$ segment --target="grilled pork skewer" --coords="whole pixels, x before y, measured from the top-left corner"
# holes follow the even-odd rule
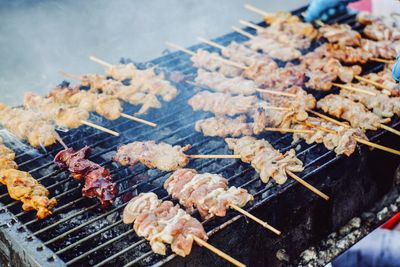
[[[137,69],[135,65],[131,63],[127,64],[123,64],[113,65],[95,57],[91,55],[90,60],[91,60],[106,67],[106,75],[118,81],[130,80],[130,86],[124,87],[121,83],[120,86],[125,89],[129,88],[128,89],[133,92],[138,92],[150,94],[157,96],[161,96],[163,100],[168,102],[172,100],[177,94],[177,90],[170,82],[165,79],[163,71],[159,74],[156,73],[155,68],[150,68],[143,70]]]
[[[216,216],[221,217],[225,216],[228,208],[232,208],[240,212],[244,212],[241,208],[254,199],[252,195],[247,192],[247,190],[241,188],[237,188],[233,186],[228,188],[228,182],[225,178],[217,174],[205,173],[199,174],[195,169],[181,169],[174,172],[164,183],[164,187],[172,197],[178,199],[180,204],[190,213],[192,213],[196,207],[202,217],[206,219],[212,218]],[[279,235],[280,232],[266,223],[261,221],[262,226]],[[257,222],[260,223],[260,221],[257,217]],[[252,220],[255,216],[251,216]]]
[[[361,12],[356,16],[356,21],[366,26],[362,32],[369,38],[373,40],[380,41],[390,41],[394,42],[400,40],[400,31],[398,28],[394,27],[394,23],[387,20],[387,18],[381,17],[377,17],[367,12]]]
[[[166,255],[166,244],[170,244],[173,252],[180,256],[184,257],[190,254],[193,242],[205,247],[233,264],[237,266],[246,266],[221,251],[220,251],[206,242],[208,238],[206,233],[201,223],[176,205],[169,201],[162,201],[153,193],[142,193],[131,199],[123,211],[123,222],[126,224],[133,224],[133,228],[138,236],[143,237],[150,242],[151,247],[154,253]]]
[[[87,146],[75,152],[72,148],[68,148],[61,151],[55,156],[54,161],[60,168],[68,170],[76,181],[84,180],[84,186],[82,190],[82,195],[91,198],[97,198],[104,209],[112,205],[113,199],[118,195],[118,190],[115,183],[112,182],[112,177],[107,169],[87,159],[91,149]]]
[[[317,102],[317,107],[322,109],[325,112],[335,117],[344,119],[350,122],[351,126],[356,128],[358,127],[365,131],[368,130],[377,130],[378,128],[382,128],[382,123],[386,122],[391,119],[383,119],[379,116],[367,110],[367,109],[363,104],[355,102],[341,95],[328,95]]]
[[[28,141],[30,145],[36,148],[41,146],[45,147],[50,146],[56,143],[60,138],[55,130],[54,125],[47,120],[42,117],[37,113],[33,111],[20,108],[13,108],[9,107],[4,104],[0,103],[0,125],[5,128],[19,139]]]
[[[329,200],[329,197],[294,174],[293,172],[300,172],[304,169],[303,164],[295,155],[295,151],[292,149],[284,154],[282,154],[277,150],[274,149],[270,143],[263,139],[258,140],[254,137],[246,136],[238,139],[226,138],[225,140],[229,148],[233,150],[235,154],[241,155],[241,160],[246,163],[251,163],[255,170],[260,174],[260,178],[264,183],[268,182],[270,178],[274,179],[279,184],[285,183],[287,179],[287,175],[289,175],[304,186],[325,200]]]
[[[52,214],[51,210],[57,203],[56,199],[54,198],[49,199],[49,191],[35,180],[28,172],[24,172],[17,169],[18,167],[14,160],[15,158],[15,154],[12,150],[5,146],[2,139],[0,137],[0,183],[6,186],[10,197],[23,203],[22,208],[25,211],[37,210],[36,218],[40,219],[44,219]]]
[[[169,144],[163,142],[157,143],[154,141],[146,141],[142,142],[133,142],[119,147],[113,158],[113,160],[124,166],[129,165],[134,166],[139,162],[150,168],[156,168],[165,171],[173,171],[179,168],[185,167],[188,164],[189,160],[188,156],[183,153],[192,147],[188,144],[183,147],[179,146],[172,146]]]

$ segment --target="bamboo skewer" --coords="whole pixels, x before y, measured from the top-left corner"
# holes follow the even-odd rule
[[[245,20],[241,19],[239,20],[240,24],[241,24],[254,29],[256,30],[260,30],[261,31],[266,29],[260,26]]]
[[[232,29],[237,32],[250,39],[256,38],[255,37],[255,36],[241,29],[234,26],[233,25]]]
[[[286,169],[286,173],[292,178],[311,191],[322,198],[327,201],[331,198],[325,194],[299,177],[289,170]]]
[[[377,96],[377,93],[372,92],[367,90],[362,89],[353,87],[351,86],[345,85],[334,83],[331,84],[342,89],[349,90],[347,91],[351,91],[367,94],[373,96]]]
[[[400,131],[399,131],[388,126],[381,123],[379,126],[381,128],[390,132],[399,136],[400,136]]]
[[[389,64],[393,64],[396,62],[393,60],[391,60],[379,58],[372,57],[368,59],[370,59],[370,60],[382,63]]]
[[[278,91],[276,91],[268,89],[256,89],[256,91],[263,93],[267,93],[277,95],[291,97],[295,98],[296,97],[298,96],[295,94],[289,93]]]
[[[354,136],[352,137],[358,142],[366,145],[372,147],[391,153],[398,155],[400,155],[400,151],[384,146],[365,140]],[[346,127],[346,128],[350,128],[350,126],[334,119],[320,113],[313,111],[309,110],[309,112],[321,118],[338,125]]]
[[[264,130],[269,131],[276,132],[289,133],[299,133],[312,134],[316,132],[313,130],[294,129],[288,128],[270,128],[266,127],[268,128],[264,128]]]
[[[239,155],[202,155],[198,154],[200,155],[186,155],[190,158],[197,159],[239,159],[242,157]]]
[[[256,222],[277,235],[280,235],[281,233],[282,232],[278,230],[271,226],[266,222],[263,221],[257,217],[248,212],[244,210],[238,206],[234,204],[230,204],[229,206],[233,209],[240,213]]]
[[[89,126],[102,131],[118,137],[120,134],[117,132],[104,127],[93,123],[85,120],[80,120],[81,123],[85,125]]]
[[[249,10],[260,15],[265,16],[263,17],[267,16],[270,16],[271,14],[250,4],[246,4],[245,3],[244,8]]]
[[[360,81],[365,82],[385,90],[388,90],[383,92],[390,95],[390,93],[391,89],[388,87],[382,84],[371,80],[358,75],[356,75],[355,78]]]
[[[121,117],[123,117],[130,120],[144,124],[148,125],[152,127],[157,127],[157,124],[146,120],[142,119],[136,117],[125,113],[121,113]],[[77,76],[66,72],[61,71],[62,74],[67,77],[75,80],[80,81],[80,77]],[[110,65],[111,67],[112,65],[106,62],[103,62]]]
[[[113,65],[109,63],[94,56],[90,56],[89,59],[97,63],[106,67],[111,68],[113,67]]]
[[[200,41],[205,43],[209,45],[217,48],[221,50],[225,49],[225,47],[217,43],[210,40],[208,40],[202,37],[200,37],[196,38]]]
[[[244,267],[247,266],[218,249],[205,241],[194,235],[192,235],[193,240],[200,246],[206,248],[217,255],[231,263],[236,266],[240,267]]]
[[[231,61],[224,58],[220,56],[214,56],[214,58],[229,65],[239,68],[243,69],[247,69],[247,66],[245,66],[236,62]],[[192,56],[194,56],[196,53],[185,48],[170,42],[166,42],[166,45],[172,48],[179,50],[188,54]]]

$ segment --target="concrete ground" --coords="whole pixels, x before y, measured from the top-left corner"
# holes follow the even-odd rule
[[[138,0],[134,1],[124,0],[92,0],[80,1],[76,0],[56,1],[46,0],[40,1],[18,0],[11,1],[0,0],[0,101],[12,105],[21,104],[24,91],[33,91],[44,94],[61,81],[64,77],[58,72],[62,70],[77,74],[92,72],[102,73],[102,68],[87,59],[89,55],[95,55],[113,63],[117,62],[122,56],[131,58],[137,61],[145,61],[159,56],[166,48],[164,43],[167,39],[183,46],[187,46],[197,43],[196,36],[211,38],[230,32],[233,25],[239,26],[238,20],[242,18],[250,20],[259,21],[261,17],[242,8],[245,3],[250,3],[268,11],[291,10],[309,2],[304,0],[283,0],[279,1],[257,0],[204,0],[200,1],[178,0]]]

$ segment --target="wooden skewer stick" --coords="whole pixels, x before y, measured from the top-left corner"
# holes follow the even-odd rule
[[[124,113],[121,113],[121,117],[123,117],[131,120],[134,121],[148,125],[152,127],[157,127],[157,124],[146,120],[135,117]]]
[[[258,31],[262,31],[266,29],[260,26],[245,20],[241,19],[239,21],[241,24],[254,29]]]
[[[242,157],[239,155],[186,155],[190,158],[197,159],[212,159],[210,158],[217,159],[217,158],[224,159],[239,159]]]
[[[231,61],[224,58],[220,56],[215,56],[214,58],[229,65],[231,65],[238,68],[244,69],[248,68],[247,67],[243,65],[236,62]],[[180,50],[190,55],[194,56],[196,53],[185,48],[170,42],[166,42],[166,45],[171,47],[172,48],[176,48],[174,49]]]
[[[109,63],[94,56],[90,56],[89,59],[95,62],[108,68],[112,68],[113,66],[113,65]]]
[[[360,81],[367,83],[368,83],[375,86],[376,87],[387,90],[390,94],[391,88],[388,87],[382,84],[371,80],[358,75],[356,75],[355,78]]]
[[[244,8],[249,10],[260,15],[265,16],[271,16],[271,14],[250,4],[246,4],[245,3]]]
[[[267,131],[278,132],[282,132],[299,133],[312,134],[316,132],[313,130],[298,129],[284,128],[268,128],[268,127],[264,129]]]
[[[354,136],[352,137],[358,142],[366,145],[372,147],[391,153],[398,155],[400,155],[400,151],[384,146],[365,140]],[[335,124],[346,127],[346,128],[350,128],[350,126],[346,124],[344,124],[334,119],[319,113],[314,111],[310,111],[309,109],[309,112],[317,116]]]
[[[379,127],[390,132],[399,136],[400,136],[400,131],[399,131],[388,126],[381,123],[380,125],[379,123]]]
[[[333,83],[331,84],[342,89],[349,90],[347,91],[351,91],[367,94],[373,96],[377,96],[377,94],[373,92],[366,90],[358,88],[353,87],[351,86],[339,84],[335,83]]]
[[[372,57],[368,59],[372,60],[370,61],[374,61],[387,64],[393,64],[396,62],[393,60],[384,59]]]
[[[215,47],[221,50],[225,49],[225,47],[217,43],[210,40],[208,40],[202,37],[200,37],[196,38],[200,41],[205,43],[213,47]]]
[[[273,110],[286,111],[293,111],[293,109],[291,108],[282,107],[272,106],[266,105],[268,106],[263,106],[260,108],[265,109]]]
[[[286,173],[292,178],[311,191],[322,198],[327,201],[331,198],[325,194],[299,177],[289,170],[286,169]]]
[[[298,96],[295,94],[289,93],[278,91],[276,91],[268,89],[256,89],[256,91],[263,93],[267,93],[277,95],[285,96],[289,97],[293,97],[294,98]]]
[[[118,137],[120,134],[117,132],[109,129],[102,126],[100,126],[91,122],[83,120],[81,120],[81,123],[94,128],[110,134]]]
[[[212,252],[226,260],[236,266],[240,267],[244,267],[247,266],[218,249],[205,241],[194,235],[192,235],[193,240],[200,246],[206,248]]]
[[[250,39],[256,38],[255,37],[255,36],[241,29],[236,27],[232,27],[233,30],[243,35],[244,36],[249,38]]]
[[[123,117],[130,120],[145,124],[156,128],[157,124],[146,120],[135,117],[125,113],[121,113],[121,117]],[[72,74],[61,71],[61,72],[63,75],[72,79],[80,81],[80,77],[77,76]]]
[[[230,204],[229,206],[233,209],[240,213],[256,222],[277,235],[280,235],[281,233],[282,232],[278,230],[271,226],[266,222],[263,221],[257,217],[248,212],[244,210],[238,206],[234,204]]]

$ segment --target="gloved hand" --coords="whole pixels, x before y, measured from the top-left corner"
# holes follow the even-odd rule
[[[305,21],[310,22],[317,19],[321,19],[323,21],[327,20],[329,17],[335,15],[337,12],[345,10],[348,3],[357,1],[359,0],[312,0],[312,1],[306,12],[305,19]]]
[[[400,54],[399,54],[396,59],[396,63],[393,65],[392,69],[392,73],[393,79],[397,81],[398,82],[400,82]]]

